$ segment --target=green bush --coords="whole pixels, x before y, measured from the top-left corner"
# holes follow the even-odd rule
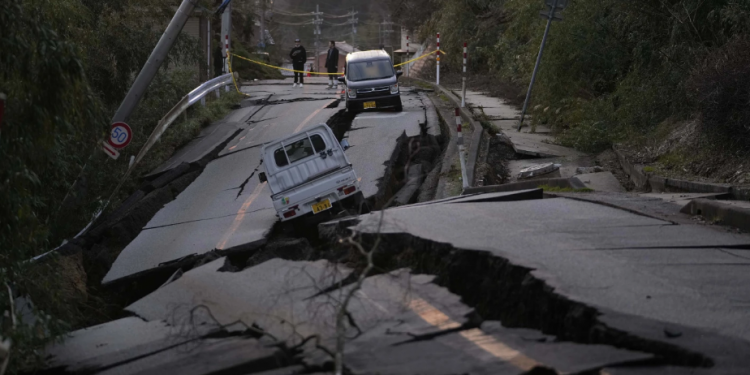
[[[694,68],[689,83],[689,91],[700,115],[703,132],[720,143],[731,149],[750,150],[750,37],[744,35],[733,40],[722,47],[714,51],[703,61]]]
[[[87,280],[85,275],[73,275],[68,271],[81,263],[80,258],[52,257],[46,263],[26,262],[32,257],[53,248],[82,229],[112,193],[113,181],[123,175],[130,157],[137,153],[161,117],[198,83],[194,67],[199,56],[196,40],[181,36],[168,59],[169,69],[162,69],[128,121],[134,131],[134,140],[117,161],[104,157],[100,144],[107,131],[110,118],[162,33],[154,24],[166,24],[174,11],[172,2],[165,0],[153,1],[23,0],[0,6],[0,91],[8,96],[0,138],[0,314],[10,308],[6,285],[21,295],[28,295],[35,304],[38,321],[32,325],[22,324],[12,330],[3,320],[1,334],[13,341],[9,373],[31,371],[41,363],[39,347],[62,333],[104,317],[102,304],[97,295],[86,295],[86,283],[98,286],[99,280]],[[206,108],[196,108],[193,119],[183,123],[178,122],[163,137],[158,147],[145,160],[110,207],[139,183],[138,177],[165,160],[173,150],[194,136],[201,126],[223,114],[239,97],[234,93],[212,103]],[[72,283],[83,289],[81,299],[72,299],[76,292],[64,289]]]
[[[273,68],[261,65],[235,57],[232,58],[232,70],[237,72],[242,79],[250,80],[255,79],[277,79],[282,78],[282,76],[278,69]],[[267,61],[263,61],[263,57],[249,52],[242,46],[237,43],[234,46],[233,53],[252,60],[266,63],[272,66],[272,64]]]
[[[552,110],[545,113],[535,113],[535,122],[548,124],[560,132],[562,143],[590,151],[597,151],[617,142],[648,133],[667,118],[679,120],[692,117],[697,108],[705,122],[704,133],[745,134],[739,125],[747,122],[745,99],[748,73],[740,68],[750,65],[744,53],[749,47],[739,42],[728,43],[739,36],[747,36],[750,25],[750,3],[724,0],[672,0],[668,1],[636,0],[572,0],[562,14],[564,21],[553,23],[529,108],[539,105]],[[538,52],[546,22],[538,13],[545,8],[542,1],[512,0],[496,1],[466,0],[404,0],[395,3],[392,9],[415,9],[432,6],[438,8],[430,17],[405,15],[401,18],[420,23],[420,36],[432,40],[435,31],[443,31],[441,47],[451,53],[445,59],[447,67],[457,66],[462,41],[470,42],[470,71],[482,74],[487,70],[499,81],[523,87],[528,85]],[[750,142],[737,140],[746,146]]]

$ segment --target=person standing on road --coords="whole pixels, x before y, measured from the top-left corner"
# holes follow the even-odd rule
[[[329,48],[327,55],[325,66],[328,73],[338,73],[338,68],[339,52],[335,45],[335,41],[330,41]],[[334,87],[334,81],[337,77],[333,74],[329,74],[329,83],[328,88]]]
[[[294,82],[293,87],[296,87],[299,79],[299,87],[303,87],[304,77],[304,65],[307,59],[306,52],[305,48],[301,46],[300,39],[295,39],[295,47],[291,49],[290,56],[292,62],[294,73]]]

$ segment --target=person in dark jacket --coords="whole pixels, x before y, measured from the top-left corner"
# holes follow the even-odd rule
[[[290,57],[292,61],[293,69],[296,71],[304,72],[304,65],[307,59],[306,52],[305,48],[301,46],[300,39],[295,39],[295,46],[290,53]],[[294,82],[293,87],[296,87],[299,79],[299,87],[303,87],[304,73],[294,72]]]
[[[328,73],[333,73],[337,73],[338,71],[339,52],[335,45],[335,41],[330,41],[329,48],[327,55],[325,66]],[[328,87],[331,88],[335,86],[333,81],[337,78],[334,74],[329,74],[329,83]]]

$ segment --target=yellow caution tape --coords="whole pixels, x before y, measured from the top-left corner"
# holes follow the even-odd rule
[[[330,73],[312,72],[302,71],[279,67],[271,65],[261,62],[230,53],[231,52],[227,51],[227,63],[229,70],[232,75],[233,82],[236,90],[239,94],[250,97],[251,95],[245,93],[240,90],[238,86],[234,75],[232,70],[231,63],[231,59],[230,55],[254,63],[264,66],[272,68],[294,72],[299,73],[305,73],[323,75],[343,75],[343,73]],[[398,67],[427,57],[438,52],[439,51],[435,50],[413,59],[394,65],[394,67]],[[441,54],[447,54],[443,51],[440,51]],[[439,58],[439,54],[437,57]]]
[[[294,72],[296,73],[300,73],[307,74],[305,73],[320,75],[343,75],[343,73],[330,73],[314,72],[302,71],[275,66],[264,63],[240,56],[235,54],[231,54],[231,55],[247,61],[255,63],[264,66],[272,68],[277,69]]]
[[[234,73],[232,71],[231,62],[231,58],[229,58],[230,53],[227,50],[227,64],[229,71],[232,76],[232,79],[235,87],[238,93],[242,95],[250,97],[251,95],[245,93],[240,90],[237,84]]]
[[[439,51],[436,50],[431,52],[430,52],[423,55],[419,57],[394,65],[394,67],[402,66],[403,65],[428,57],[433,54]],[[440,51],[440,54],[445,54],[445,52],[444,51]],[[439,55],[438,58],[439,60]]]
[[[345,74],[337,72],[335,73],[311,72],[307,71],[302,71],[291,69],[275,66],[258,61],[234,54],[228,53],[228,54],[247,61],[264,66],[268,67],[297,73],[321,75],[341,75]],[[425,54],[419,57],[394,65],[394,67],[398,67],[427,57],[438,52],[437,50],[430,52]],[[441,54],[447,54],[443,51],[440,51]]]

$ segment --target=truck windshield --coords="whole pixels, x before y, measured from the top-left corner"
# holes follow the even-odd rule
[[[380,60],[355,62],[349,63],[347,71],[349,81],[363,81],[381,79],[392,77],[395,74],[390,60],[386,59]]]
[[[282,167],[290,164],[319,152],[325,150],[325,143],[321,136],[317,134],[313,134],[309,138],[305,138],[284,146],[284,149],[279,148],[274,151],[274,158],[278,167]]]

